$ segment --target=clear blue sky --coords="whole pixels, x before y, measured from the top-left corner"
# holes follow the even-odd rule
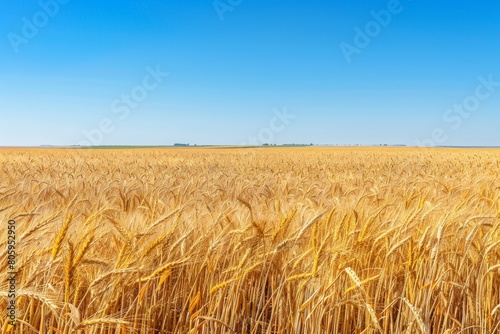
[[[500,145],[500,84],[485,85],[479,80],[500,82],[500,3],[496,1],[459,1],[401,0],[399,5],[387,1],[317,0],[308,1],[230,0],[215,1],[141,0],[59,0],[44,0],[39,1],[1,1],[0,9],[0,145],[73,145],[86,140],[85,131],[100,144],[171,144],[178,141],[195,144],[240,144],[255,136],[257,142],[335,144],[414,144],[427,138],[441,145]],[[285,109],[296,117],[284,122],[274,117]],[[169,74],[156,82],[149,72],[158,69]],[[459,114],[452,107],[465,104],[471,112]],[[137,98],[128,104],[120,100],[133,92]],[[377,24],[371,11],[391,14],[381,16]],[[369,44],[356,34],[364,33],[369,32]]]

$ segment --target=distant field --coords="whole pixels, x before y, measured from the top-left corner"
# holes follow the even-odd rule
[[[0,328],[21,333],[406,333],[499,333],[500,324],[500,149],[324,148],[317,147],[225,149],[220,148],[179,148],[107,149],[0,149],[0,239],[7,241],[7,220],[16,221],[17,325],[12,329],[2,313]],[[0,309],[6,310],[8,284],[3,278],[0,284]],[[1,246],[2,277],[7,277],[7,247]]]

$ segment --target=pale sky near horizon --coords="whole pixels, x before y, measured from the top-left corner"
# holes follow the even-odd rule
[[[84,143],[107,145],[170,145],[177,142],[195,144],[255,144],[270,143],[451,145],[500,146],[500,2],[444,1],[417,0],[352,2],[347,0],[279,1],[250,0],[156,1],[41,0],[37,1],[3,1],[0,5],[0,146],[73,145]]]

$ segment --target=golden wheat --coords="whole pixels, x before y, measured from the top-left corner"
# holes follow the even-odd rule
[[[337,148],[193,148],[185,149],[70,149],[0,149],[0,220],[17,220],[17,325],[12,327],[0,316],[0,330],[12,333],[40,332],[101,334],[118,333],[355,333],[496,333],[500,328],[500,150],[483,149]],[[0,308],[6,310],[8,299],[6,280],[0,283]],[[1,254],[0,269],[7,270],[6,253]],[[7,228],[0,231],[0,239],[7,240]]]

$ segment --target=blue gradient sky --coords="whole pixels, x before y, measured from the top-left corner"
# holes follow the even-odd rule
[[[193,144],[239,144],[269,128],[275,110],[285,108],[296,117],[280,131],[275,131],[270,141],[276,143],[352,144],[415,144],[431,137],[435,129],[442,130],[439,136],[441,145],[500,145],[500,87],[496,87],[466,119],[452,121],[443,118],[448,109],[474,95],[481,76],[500,82],[500,3],[496,1],[459,1],[401,0],[401,13],[392,14],[391,21],[347,62],[340,47],[343,42],[354,45],[355,27],[364,30],[367,23],[374,20],[370,12],[388,9],[388,1],[353,2],[349,0],[283,1],[243,0],[220,18],[212,0],[195,1],[147,0],[72,0],[65,4],[38,29],[38,33],[14,50],[11,33],[23,37],[23,16],[33,23],[33,16],[42,10],[38,1],[1,1],[0,11],[0,145],[74,145],[86,140],[84,131],[94,131],[103,119],[111,120],[113,130],[103,134],[100,144],[156,145],[186,142]],[[158,66],[170,75],[125,117],[121,118],[113,110],[112,103],[144,81],[148,67]]]

